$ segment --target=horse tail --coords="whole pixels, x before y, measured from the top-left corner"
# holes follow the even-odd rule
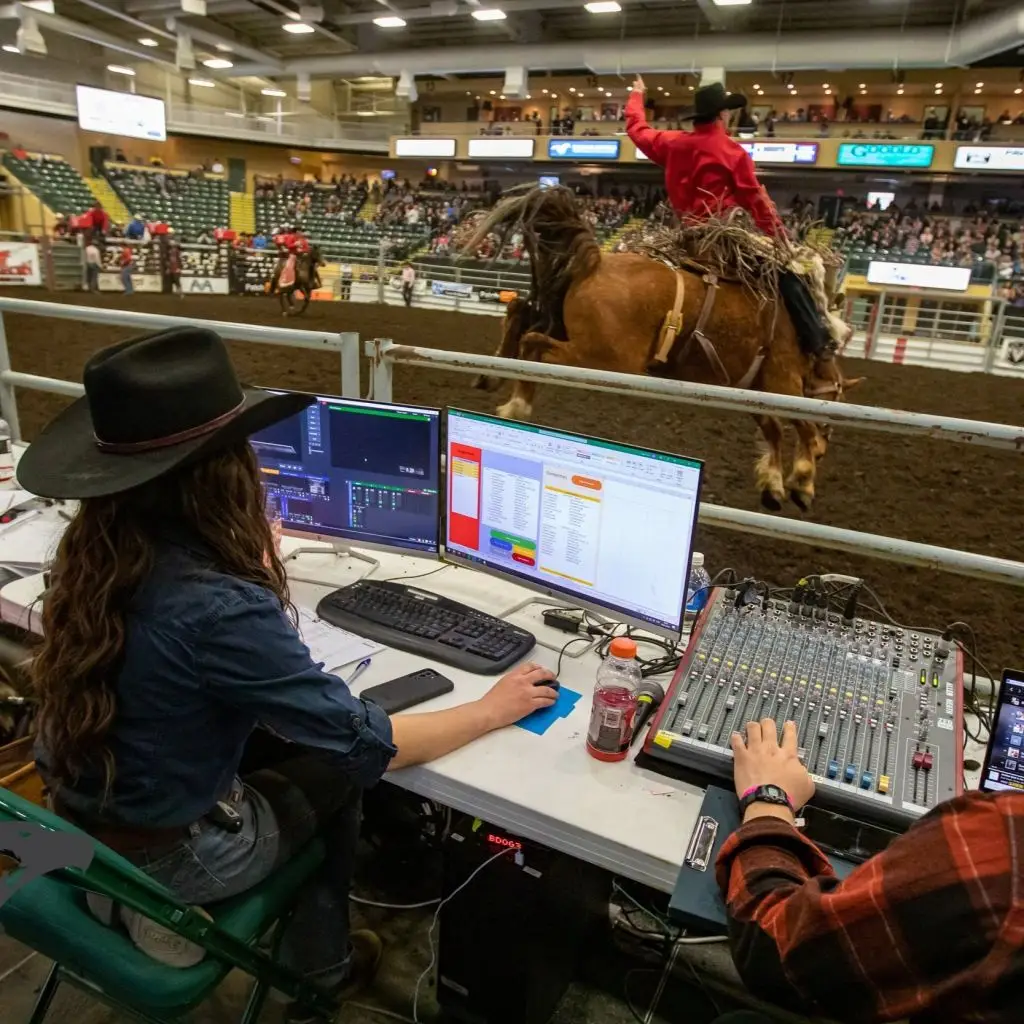
[[[527,191],[513,190],[503,199],[476,225],[470,237],[459,246],[463,254],[474,253],[489,235],[498,234],[500,251],[514,231],[522,232],[531,267],[531,287],[528,301],[531,308],[529,328],[555,337],[564,336],[565,331],[562,316],[563,302],[570,287],[593,273],[601,261],[600,246],[592,228],[581,216],[574,194],[566,187],[546,188],[532,187]]]

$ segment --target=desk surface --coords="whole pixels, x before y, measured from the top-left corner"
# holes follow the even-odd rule
[[[388,773],[388,781],[503,828],[662,891],[671,892],[702,801],[703,789],[638,769],[631,759],[615,764],[601,763],[586,753],[584,740],[599,657],[590,649],[578,658],[564,657],[559,681],[582,696],[568,716],[554,721],[542,736],[514,726],[497,731],[433,763]],[[531,595],[522,588],[467,569],[449,566],[415,584],[499,615]],[[286,563],[292,582],[294,603],[312,610],[323,595],[368,573],[366,563],[330,554],[302,554]],[[421,656],[389,649],[378,654],[354,686],[356,692],[430,664]],[[11,583],[0,592],[0,617],[31,628],[30,611],[42,588],[41,574]],[[494,679],[435,664],[456,685],[453,692],[417,707],[416,711],[438,710],[480,697]],[[569,637],[547,629],[540,620],[540,605],[511,616],[557,649],[537,645],[530,659],[554,669],[559,648]],[[377,579],[395,579],[430,572],[439,562],[375,552],[381,563],[371,574]],[[298,545],[285,537],[284,554]]]
[[[599,657],[589,649],[581,657],[564,657],[559,682],[582,695],[569,716],[555,721],[542,736],[514,726],[500,730],[430,764],[388,773],[390,782],[653,888],[671,892],[703,799],[703,789],[639,769],[631,759],[614,764],[599,762],[586,753],[584,740]],[[532,595],[525,589],[468,569],[448,566],[414,584],[499,616]],[[302,554],[287,562],[294,603],[312,610],[323,595],[368,573],[367,563],[330,553]],[[43,587],[41,574],[11,583],[0,592],[0,618],[31,628],[38,625],[30,612]],[[430,664],[423,657],[389,649],[377,654],[354,688],[357,692]],[[480,697],[494,680],[438,664],[436,668],[455,682],[454,692],[419,706],[417,710],[438,710]],[[553,669],[566,635],[549,630],[540,620],[541,606],[534,605],[511,617],[534,631],[541,642],[530,658]],[[439,563],[382,553],[372,578],[401,580],[432,571]],[[984,749],[969,741],[965,756],[983,760]],[[298,543],[284,539],[285,555]],[[968,784],[977,786],[977,773],[968,773]]]

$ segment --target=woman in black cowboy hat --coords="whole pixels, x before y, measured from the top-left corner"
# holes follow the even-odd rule
[[[741,95],[728,93],[721,83],[701,87],[695,94],[694,112],[682,120],[693,120],[694,132],[658,131],[647,123],[644,108],[646,87],[641,76],[636,76],[626,107],[626,130],[636,147],[665,170],[665,183],[671,204],[681,219],[701,219],[723,213],[734,207],[746,208],[761,231],[774,236],[784,235],[785,231],[774,205],[758,181],[751,156],[726,132],[725,115],[730,111],[743,108],[748,101]]]
[[[60,543],[42,613],[44,639],[32,669],[39,700],[37,759],[58,811],[194,904],[212,903],[245,891],[269,876],[318,833],[329,847],[324,867],[302,896],[283,936],[283,961],[342,997],[371,973],[380,957],[380,942],[371,932],[349,934],[348,906],[361,792],[390,768],[431,760],[556,700],[549,671],[527,664],[503,678],[479,700],[447,711],[394,717],[352,695],[343,681],[313,662],[297,631],[285,573],[272,541],[251,434],[305,409],[312,397],[241,387],[220,336],[205,330],[181,328],[121,343],[96,354],[84,368],[85,396],[52,421],[22,457],[17,473],[22,486],[43,497],[79,499],[79,506]],[[189,955],[122,908],[121,917],[142,947],[166,960]],[[310,1019],[295,1005],[290,1020]]]

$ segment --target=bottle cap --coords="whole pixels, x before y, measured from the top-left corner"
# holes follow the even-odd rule
[[[704,566],[704,555],[700,552],[694,552],[692,556],[692,563],[691,568],[699,568]]]
[[[626,637],[618,637],[611,641],[609,652],[614,657],[625,659],[635,659],[637,652],[637,646],[635,641]]]

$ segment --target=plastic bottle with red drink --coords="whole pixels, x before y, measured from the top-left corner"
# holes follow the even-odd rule
[[[605,761],[619,761],[625,758],[629,751],[637,709],[637,697],[642,681],[640,668],[636,660],[637,648],[635,641],[625,637],[617,637],[611,643],[608,656],[598,671],[586,744],[588,752],[596,758]]]

